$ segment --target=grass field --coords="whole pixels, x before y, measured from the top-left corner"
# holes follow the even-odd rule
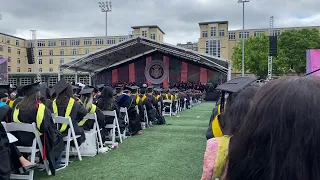
[[[82,180],[89,179],[120,180],[196,180],[201,178],[204,151],[206,143],[205,134],[208,126],[208,122],[212,111],[213,103],[203,103],[183,112],[175,117],[166,117],[167,125],[159,126],[155,126],[149,129],[143,130],[143,135],[128,138],[120,145],[118,149],[113,150],[105,154],[100,154],[95,157],[84,157],[82,162],[76,160],[65,169],[57,172],[56,176],[47,176],[36,171],[35,179],[56,180]]]

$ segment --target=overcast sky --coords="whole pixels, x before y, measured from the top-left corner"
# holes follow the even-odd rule
[[[112,12],[108,14],[108,35],[127,35],[131,30],[130,26],[147,25],[157,25],[166,33],[164,41],[172,44],[183,43],[189,41],[196,42],[200,35],[198,23],[208,21],[229,21],[229,29],[238,29],[242,27],[242,4],[237,3],[239,0],[113,0],[112,5]],[[29,39],[31,38],[30,29],[37,29],[37,38],[51,38],[68,37],[91,36],[105,36],[105,14],[101,12],[97,1],[93,0],[0,0],[0,12],[2,15],[2,20],[0,20],[0,32],[9,34]],[[315,26],[320,25],[320,0],[252,0],[245,6],[245,28],[264,28],[269,27],[269,19],[272,14],[275,18],[275,27],[292,26]]]

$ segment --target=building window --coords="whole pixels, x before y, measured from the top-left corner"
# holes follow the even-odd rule
[[[11,53],[11,47],[8,47],[8,53]]]
[[[20,72],[20,67],[17,67],[17,72]]]
[[[30,68],[28,68],[28,72],[32,72],[32,69]]]
[[[70,46],[79,46],[80,44],[80,40],[70,40]]]
[[[17,64],[18,64],[22,63],[20,62],[20,58],[17,58]]]
[[[85,54],[89,54],[89,49],[85,49]]]
[[[62,49],[60,49],[60,55],[63,56],[64,54],[64,50]]]
[[[53,64],[53,59],[49,59],[49,64]]]
[[[255,36],[260,36],[266,32],[263,31],[254,31],[254,36],[257,37]]]
[[[229,35],[229,40],[235,40],[235,39],[236,36],[234,32],[230,32]]]
[[[142,31],[142,35],[143,37],[147,37],[147,31]]]
[[[155,40],[156,38],[156,34],[155,33],[151,33],[150,36],[151,39]]]
[[[48,41],[48,46],[56,46],[56,41]]]
[[[207,36],[208,38],[208,32],[206,31],[202,31],[202,37],[206,38]]]
[[[104,40],[102,39],[95,39],[96,46],[97,45],[103,45],[104,44]]]
[[[42,64],[42,59],[39,59],[39,64]]]
[[[11,72],[11,66],[8,66],[7,70],[8,68],[8,72]]]
[[[247,31],[245,32],[239,32],[239,38],[242,39],[242,37],[245,39],[249,38],[249,32]],[[243,34],[243,35],[242,36],[242,34]]]
[[[85,76],[86,77],[79,77],[79,82],[83,84],[88,85],[89,83],[89,77]]]
[[[39,68],[39,72],[42,72],[42,68]]]
[[[19,40],[16,40],[16,46],[19,46],[20,42],[19,44]]]
[[[7,44],[10,44],[10,38],[7,38]]]
[[[0,51],[3,51],[3,47],[4,46],[0,45]]]
[[[109,44],[115,44],[116,40],[115,42],[115,38],[111,38],[107,39],[107,44],[111,45]]]
[[[77,49],[72,49],[72,55],[76,55],[77,53]]]
[[[279,36],[280,34],[280,30],[273,30],[273,36]]]
[[[53,55],[53,50],[49,50],[49,55],[53,56],[51,55]]]
[[[42,56],[42,50],[39,50],[38,53],[39,56]]]
[[[20,55],[21,54],[20,49],[17,49],[17,54]]]
[[[224,37],[225,35],[225,31],[223,30],[219,30],[219,35],[220,37]]]
[[[75,77],[73,76],[66,76],[63,78],[67,81],[65,82],[74,82],[75,81]]]
[[[84,45],[92,45],[92,39],[84,39]]]
[[[31,84],[31,78],[20,78],[20,85],[27,85]]]
[[[64,58],[60,58],[60,64],[63,64],[64,62]]]
[[[38,47],[44,47],[45,45],[45,41],[38,41]]]
[[[120,37],[119,40],[119,42],[125,41],[127,38],[123,37]]]
[[[216,27],[210,27],[210,36],[212,37],[216,37]]]
[[[60,46],[67,46],[67,41],[65,40],[61,40],[60,42]]]
[[[53,68],[49,68],[49,72],[53,72]]]
[[[58,81],[58,77],[49,77],[49,86],[51,86],[55,85]]]
[[[207,40],[206,43],[206,53],[210,55],[220,57],[221,55],[221,41],[219,40]]]
[[[17,86],[17,78],[10,78],[8,79],[9,83],[10,84],[11,84],[15,86]]]
[[[11,62],[11,57],[8,57],[8,62]]]
[[[136,36],[140,36],[140,34],[136,34]]]

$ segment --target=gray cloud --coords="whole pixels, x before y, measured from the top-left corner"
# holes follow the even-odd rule
[[[108,14],[108,35],[127,35],[131,30],[130,26],[158,24],[166,33],[165,41],[172,43],[191,41],[197,41],[200,33],[198,23],[206,21],[220,21],[225,20],[229,21],[229,29],[238,29],[242,27],[242,5],[235,0],[113,0],[113,7],[112,12]],[[105,15],[101,12],[97,1],[81,0],[0,0],[0,12],[3,18],[0,22],[0,32],[23,36],[23,38],[30,38],[29,33],[29,29],[37,29],[39,38],[86,36],[101,36],[105,35]],[[288,26],[313,25],[319,25],[320,19],[320,13],[318,9],[320,2],[319,0],[252,0],[250,3],[246,3],[245,8],[246,28],[263,28],[268,27],[269,18],[271,15],[275,16],[275,27]]]

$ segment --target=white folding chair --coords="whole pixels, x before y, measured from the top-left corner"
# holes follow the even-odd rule
[[[184,98],[184,105],[183,110],[186,110],[187,106],[187,100],[188,99]]]
[[[144,106],[144,118],[145,128],[150,128],[151,127],[150,124],[148,117],[147,110],[146,111],[146,107],[144,104],[143,108]],[[142,127],[143,129],[143,124]]]
[[[84,118],[84,119],[88,119],[88,121],[90,121],[94,120],[94,124],[92,129],[89,131],[92,133],[96,133],[97,135],[100,148],[103,148],[103,144],[101,134],[101,130],[99,126],[96,113],[92,114],[90,114],[88,113]]]
[[[163,115],[166,116],[172,116],[172,101],[170,100],[163,100],[164,107],[163,108]]]
[[[112,124],[108,124],[104,127],[107,129],[112,129],[109,132],[109,138],[111,138],[111,141],[107,141],[104,143],[111,145],[111,148],[114,148],[118,143],[116,142],[116,138],[118,138],[120,139],[120,143],[122,143],[122,140],[120,128],[117,115],[116,110],[112,111],[102,111],[102,112],[105,116],[109,116],[114,117],[113,123]],[[116,130],[117,130],[119,135],[117,137],[116,134]]]
[[[122,106],[120,109],[120,113],[124,114],[125,116],[124,115],[125,126],[126,126],[124,131],[122,135],[125,140],[127,138],[126,133],[129,132],[130,132],[129,129],[129,119],[128,112],[126,107],[123,108]]]
[[[162,111],[161,107],[162,109],[161,105],[161,102],[158,102],[158,110],[160,114],[161,112],[160,116],[162,116],[163,111]]]
[[[174,100],[175,102],[175,113],[178,114],[179,110],[179,101],[178,100]]]
[[[58,124],[68,124],[68,133],[66,137],[63,137],[63,139],[66,143],[67,142],[65,150],[66,156],[64,160],[65,165],[64,169],[69,163],[70,149],[70,145],[71,141],[73,141],[76,149],[76,152],[78,156],[79,161],[82,161],[82,157],[80,151],[79,144],[78,146],[77,138],[81,137],[80,135],[76,135],[75,132],[71,118],[69,117],[54,116],[53,118],[55,123]]]
[[[27,132],[32,133],[36,136],[33,140],[32,145],[31,147],[21,146],[17,146],[18,150],[22,153],[31,153],[30,163],[35,163],[36,153],[40,151],[41,157],[43,157],[43,146],[35,123],[30,124],[26,123],[9,123],[7,124],[3,122],[2,123],[7,133],[16,132],[20,131],[21,132]],[[11,174],[11,179],[24,179],[33,180],[34,172],[34,170],[30,170],[26,175],[15,174]],[[43,161],[47,174],[51,176],[51,171],[50,171],[48,162],[49,161],[45,160]]]

